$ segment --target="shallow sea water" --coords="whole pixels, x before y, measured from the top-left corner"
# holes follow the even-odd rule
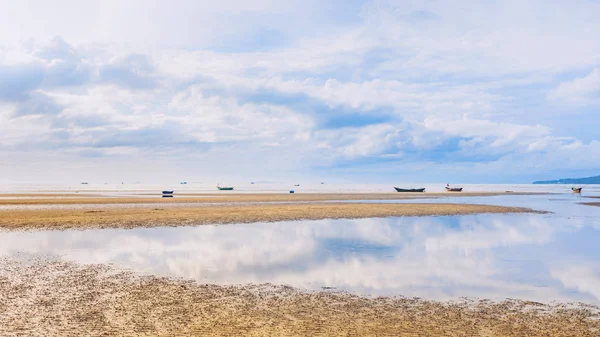
[[[84,264],[106,263],[144,273],[197,280],[202,283],[228,284],[271,283],[316,290],[332,288],[367,295],[417,296],[429,299],[453,299],[464,297],[496,299],[515,298],[546,302],[559,301],[563,302],[576,301],[600,305],[600,207],[582,206],[581,201],[594,201],[569,194],[551,195],[446,198],[417,200],[396,200],[392,202],[442,202],[477,203],[527,207],[554,212],[546,214],[486,214],[462,216],[384,218],[380,219],[328,220],[186,227],[56,231],[0,232],[0,255],[40,254]]]
[[[163,190],[172,190],[176,193],[206,193],[227,195],[233,193],[286,193],[290,190],[294,190],[298,193],[371,193],[394,192],[393,186],[404,188],[426,188],[426,192],[444,192],[445,183],[430,183],[392,182],[385,184],[339,184],[326,182],[323,184],[312,182],[263,183],[257,182],[253,185],[249,182],[222,182],[222,185],[234,186],[235,191],[217,191],[216,183],[196,182],[191,182],[187,184],[171,183],[153,184],[141,183],[128,183],[120,184],[91,182],[85,185],[79,184],[0,184],[0,195],[8,193],[85,193],[102,194],[108,196],[139,196],[145,194],[150,197],[149,193],[159,193]],[[463,187],[465,192],[502,192],[506,191],[521,192],[555,192],[559,193],[570,192],[571,185],[496,184],[459,184],[454,186]],[[584,193],[600,193],[600,185],[583,185]]]

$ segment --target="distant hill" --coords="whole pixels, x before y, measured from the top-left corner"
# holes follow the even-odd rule
[[[536,181],[532,183],[535,184],[600,184],[600,176],[592,176],[594,177],[576,178],[567,178],[555,180],[541,181]]]

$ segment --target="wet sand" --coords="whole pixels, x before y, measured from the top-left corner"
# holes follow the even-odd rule
[[[451,302],[428,301],[416,298],[388,297],[371,298],[330,291],[308,292],[284,286],[262,285],[226,286],[204,285],[186,281],[138,275],[113,269],[106,265],[93,265],[83,266],[65,262],[48,261],[34,257],[0,258],[0,335],[57,336],[344,336],[598,336],[600,332],[599,307],[580,304],[548,304],[511,300],[500,302],[466,300]]]
[[[71,193],[59,194],[0,194],[0,205],[30,205],[53,204],[92,204],[157,203],[211,203],[234,202],[287,202],[312,201],[359,200],[397,200],[423,198],[463,197],[509,195],[532,195],[541,193],[510,193],[488,192],[462,192],[458,193],[450,192],[416,193],[293,193],[238,193],[224,191],[220,193],[193,194],[187,193],[175,193],[175,198],[161,198],[160,191],[154,194],[144,193],[133,195],[124,194],[120,196],[110,195],[103,196],[90,194],[75,194]]]
[[[401,204],[367,203],[283,203],[241,204],[233,203],[226,205],[203,204],[192,207],[186,205],[182,207],[175,204],[171,205],[162,203],[154,205],[142,204],[143,207],[119,207],[102,204],[78,205],[68,205],[64,208],[37,209],[21,208],[0,210],[0,228],[11,230],[38,229],[78,229],[101,228],[123,228],[217,224],[224,224],[323,219],[388,217],[397,216],[428,216],[459,215],[481,213],[511,213],[534,212],[529,209],[523,208],[483,205],[455,204]]]

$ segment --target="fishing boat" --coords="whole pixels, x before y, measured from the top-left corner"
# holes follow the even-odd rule
[[[450,187],[450,186],[448,183],[445,188],[447,190],[445,191],[452,192],[460,192],[464,189],[461,187]]]
[[[446,190],[450,192],[460,192],[464,189],[462,188],[454,188],[446,187]]]
[[[171,195],[175,192],[173,191],[169,191],[166,190],[162,191],[162,194],[167,195]]]
[[[225,187],[217,186],[217,189],[220,190],[228,190],[226,191],[232,190],[235,188],[233,187]]]
[[[400,188],[396,187],[393,188],[398,192],[424,192],[425,190],[425,188],[407,189]]]
[[[579,188],[572,187],[572,191],[575,193],[581,193],[582,189],[581,187]]]

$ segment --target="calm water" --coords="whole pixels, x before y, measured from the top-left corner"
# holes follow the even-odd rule
[[[450,299],[464,296],[495,299],[520,298],[541,301],[577,301],[600,304],[600,207],[579,206],[581,199],[569,194],[560,195],[438,199],[425,202],[458,202],[515,205],[554,211],[554,214],[514,215],[478,215],[464,216],[311,221],[124,230],[0,232],[0,256],[25,253],[56,255],[63,259],[80,263],[111,263],[141,272],[194,279],[204,283],[235,284],[268,282],[312,289],[331,287],[363,294],[417,296],[434,299]]]
[[[86,185],[78,184],[0,184],[0,193],[27,193],[40,192],[44,193],[63,192],[80,193],[91,192],[95,193],[99,191],[108,195],[124,195],[146,193],[155,193],[164,190],[173,190],[177,193],[221,193],[225,195],[233,193],[226,191],[217,191],[215,182],[190,182],[184,185],[177,183],[150,184],[142,183],[128,183],[120,184],[96,182],[90,182]],[[252,184],[248,182],[221,182],[223,186],[235,186],[235,193],[287,193],[291,188],[299,193],[324,193],[395,192],[394,186],[405,188],[425,188],[429,192],[444,192],[445,183],[434,183],[392,182],[385,184],[338,184],[313,182],[290,182],[284,183],[258,183]],[[507,190],[518,192],[570,192],[571,185],[543,185],[521,184],[459,184],[455,186],[462,186],[465,192],[503,192]],[[584,193],[600,193],[600,185],[584,185]],[[293,186],[299,183],[301,186]]]

